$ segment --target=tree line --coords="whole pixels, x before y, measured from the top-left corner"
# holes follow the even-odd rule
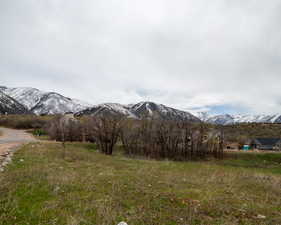
[[[183,161],[209,157],[222,158],[223,154],[224,135],[222,130],[216,129],[211,129],[204,124],[196,124],[184,121],[167,121],[156,119],[139,120],[126,118],[118,116],[110,116],[94,116],[83,117],[78,120],[74,118],[62,116],[57,116],[47,124],[45,128],[50,137],[54,140],[65,142],[68,141],[78,141],[93,142],[97,144],[99,150],[103,153],[111,156],[116,149],[117,145],[121,145],[125,154],[129,156],[141,156],[149,158],[178,160]]]

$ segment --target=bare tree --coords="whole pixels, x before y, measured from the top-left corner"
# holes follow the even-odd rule
[[[92,117],[91,122],[91,127],[92,133],[94,137],[97,141],[99,147],[102,152],[108,155],[112,155],[115,146],[118,140],[120,134],[123,121],[122,117],[114,116],[98,116],[96,117]]]
[[[108,155],[112,154],[119,139],[122,144],[125,154],[132,156],[136,155],[159,159],[186,160],[192,160],[212,156],[218,158],[223,158],[224,136],[223,129],[210,129],[204,124],[193,124],[186,121],[168,121],[151,118],[144,120],[126,119],[115,115],[106,115],[102,116],[91,116],[82,118],[78,121],[66,119],[66,117],[56,117],[49,126],[49,133],[52,138],[62,142],[65,149],[65,141],[89,141],[97,143],[101,152]]]
[[[140,121],[138,121],[129,119],[125,121],[124,122],[120,134],[120,136],[124,150],[126,155],[132,156],[133,155],[137,155],[141,150],[141,137],[140,139],[141,131],[141,126],[142,128]]]
[[[138,122],[132,121],[122,128],[121,139],[126,153],[130,155],[141,155],[153,158],[166,158],[174,160],[190,160],[198,158],[203,158],[212,155],[215,157],[221,157],[223,152],[223,138],[221,135],[219,139],[217,134],[214,138],[211,134],[209,139],[208,136],[208,128],[203,124],[196,125],[183,121],[176,122],[172,121],[156,120],[143,120]]]

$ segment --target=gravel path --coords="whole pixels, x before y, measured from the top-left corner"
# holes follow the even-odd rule
[[[22,144],[32,142],[37,140],[31,135],[22,130],[18,130],[6,128],[0,128],[0,132],[1,130],[3,134],[4,135],[0,136],[0,171],[2,170],[1,165],[3,166],[4,163],[4,166],[7,162],[11,160],[12,151]]]
[[[6,128],[0,128],[0,131],[4,132],[2,136],[0,136],[0,144],[15,143],[26,143],[30,142],[35,141],[35,138],[30,134],[29,134],[22,130],[18,130]]]

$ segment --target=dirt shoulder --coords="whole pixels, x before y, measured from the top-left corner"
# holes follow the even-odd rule
[[[0,133],[2,134],[0,137],[0,163],[8,156],[12,150],[25,143],[36,141],[36,139],[31,135],[22,130],[18,130],[6,128],[0,128]]]

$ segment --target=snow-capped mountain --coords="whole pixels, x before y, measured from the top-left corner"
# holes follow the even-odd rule
[[[234,124],[234,120],[233,116],[232,116],[228,114],[223,114],[225,115],[217,115],[209,118],[204,122],[215,124],[223,125],[227,125]]]
[[[33,113],[38,115],[47,114],[63,114],[67,112],[74,112],[77,116],[86,115],[99,115],[101,114],[106,115],[110,114],[121,115],[130,118],[142,119],[147,118],[154,118],[168,120],[180,120],[198,122],[202,121],[207,123],[225,125],[240,123],[281,123],[281,114],[274,114],[270,115],[260,114],[261,115],[241,114],[233,115],[229,114],[213,115],[203,112],[196,113],[195,116],[191,113],[168,107],[164,105],[151,102],[142,102],[135,104],[123,105],[116,103],[107,103],[94,106],[76,99],[69,98],[54,92],[47,92],[34,88],[27,87],[17,88],[11,88],[0,86],[0,113],[19,114]]]
[[[111,114],[122,115],[131,118],[141,119],[146,118],[155,118],[169,120],[181,120],[198,122],[200,121],[198,118],[187,112],[168,107],[164,105],[151,102],[141,102],[137,104],[123,105],[116,103],[107,103],[94,106],[80,101],[75,99],[68,98],[60,94],[53,92],[46,92],[33,88],[24,87],[20,88],[9,88],[0,86],[0,91],[11,97],[24,106],[33,113],[38,115],[53,114],[63,114],[67,112],[73,112],[77,115],[98,115],[102,114],[104,115]]]
[[[180,120],[196,122],[200,122],[200,120],[196,117],[190,113],[169,107],[166,106],[161,104],[157,104],[152,102],[140,102],[140,103],[133,105],[130,109],[137,117],[141,119],[146,118],[154,118],[168,120]]]
[[[32,112],[38,115],[45,114],[62,114],[68,112],[78,112],[92,106],[92,105],[78,100],[69,98],[54,92],[46,92],[39,90],[35,88],[26,87],[14,88],[0,87],[0,89],[7,95],[14,99],[18,102],[23,105],[27,108]]]
[[[202,121],[207,121],[210,117],[209,113],[207,112],[194,112],[193,114],[197,117]]]
[[[0,114],[7,114],[5,113],[12,114],[25,114],[29,113],[28,109],[24,106],[18,102],[14,99],[7,95],[2,92],[0,88]]]
[[[118,103],[104,103],[106,104],[102,104],[91,107],[81,111],[75,114],[76,116],[89,115],[95,116],[98,115],[118,115],[125,116],[129,118],[137,118],[135,114],[131,112],[129,107],[122,105]]]
[[[180,120],[196,122],[201,122],[198,118],[187,112],[182,111],[168,107],[164,105],[151,102],[141,102],[137,104],[123,105],[115,103],[110,103],[98,105],[87,109],[77,113],[76,116],[89,115],[109,115],[107,114],[114,115],[121,115],[130,118],[142,119],[147,118],[151,118],[169,120]]]
[[[78,112],[85,109],[86,108],[90,106],[88,105],[83,105],[83,103],[78,103],[78,101],[70,98],[65,97],[57,93],[50,92],[50,93],[45,94],[35,106],[31,108],[31,111],[38,115],[46,115],[46,114],[50,115],[59,114],[63,114],[67,112]]]
[[[45,94],[46,93],[35,88],[31,88],[27,87],[28,88],[20,87],[18,88],[4,88],[3,92],[11,97],[15,99],[22,104],[26,106],[29,110],[36,105]]]
[[[232,115],[228,114],[216,115],[212,115],[205,113],[198,113],[197,116],[203,121],[209,123],[223,125],[227,125],[241,123],[280,123],[281,121],[281,114],[266,115],[264,114],[257,115],[245,114],[240,114]]]
[[[238,114],[233,116],[234,120],[234,123],[250,123],[254,122],[259,123],[275,123],[275,120],[277,119],[274,119],[275,115],[244,115]]]

